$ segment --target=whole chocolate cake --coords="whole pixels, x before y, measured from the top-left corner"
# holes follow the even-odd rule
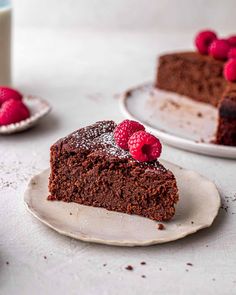
[[[116,145],[113,134],[116,124],[112,121],[101,121],[87,127],[79,129],[68,136],[57,141],[51,148],[51,173],[49,181],[49,189],[50,193],[49,200],[56,200],[68,202],[74,202],[86,205],[105,208],[114,211],[140,215],[154,220],[163,221],[169,220],[174,216],[175,210],[174,206],[178,200],[178,191],[175,178],[171,171],[167,170],[156,160],[149,162],[140,162],[132,158],[128,151],[122,149]]]
[[[159,59],[156,83],[156,87],[188,96],[192,99],[208,103],[214,106],[217,106],[225,90],[227,83],[223,76],[223,70],[224,62],[207,55],[202,55],[196,52],[183,52],[181,53],[177,53],[162,55]]]
[[[185,95],[195,100],[204,102],[212,105],[218,108],[218,120],[215,143],[225,145],[236,146],[236,83],[233,81],[227,81],[224,76],[225,62],[224,57],[220,59],[215,53],[217,47],[217,42],[222,46],[222,40],[217,40],[214,45],[212,51],[213,56],[204,51],[204,54],[196,52],[186,52],[167,54],[161,56],[158,61],[158,69],[155,84],[157,88]],[[232,74],[231,68],[229,74]],[[202,32],[206,34],[210,32]],[[236,66],[234,70],[236,74]],[[214,53],[216,57],[214,59]]]

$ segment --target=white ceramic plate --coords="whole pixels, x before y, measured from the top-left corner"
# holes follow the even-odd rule
[[[150,83],[132,89],[123,94],[120,99],[120,108],[125,117],[142,122],[145,127],[167,144],[186,150],[198,153],[214,156],[236,159],[236,147],[217,145],[210,142],[213,140],[217,124],[217,109],[205,103],[200,103],[183,96],[169,92],[156,89]]]
[[[196,173],[195,172],[183,169],[175,165],[162,161],[165,166],[172,171],[176,177],[180,194],[180,200],[176,208],[176,215],[170,222],[162,222],[165,226],[165,230],[158,230],[157,225],[159,223],[142,217],[109,211],[104,209],[85,206],[74,203],[69,203],[47,200],[48,192],[48,185],[49,169],[37,175],[32,178],[25,193],[25,202],[28,209],[34,216],[45,224],[62,234],[84,241],[113,245],[124,246],[143,246],[167,242],[179,239],[211,225],[217,214],[220,206],[220,197],[215,185],[210,181]]]
[[[0,134],[8,134],[20,132],[29,128],[35,125],[41,119],[45,116],[51,111],[51,107],[48,102],[43,99],[39,97],[33,96],[24,96],[23,101],[29,109],[31,114],[31,115],[28,119],[12,124],[4,126],[0,126]]]

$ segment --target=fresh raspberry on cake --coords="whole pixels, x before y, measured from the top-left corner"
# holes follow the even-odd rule
[[[28,109],[22,101],[13,99],[9,99],[3,103],[0,109],[0,126],[14,123],[27,119],[30,115],[30,113]]]
[[[231,47],[227,40],[221,39],[217,39],[219,40],[214,40],[210,46],[209,50],[209,54],[216,59],[222,60],[226,60],[228,56],[229,50],[230,52]]]
[[[214,40],[217,39],[217,36],[215,32],[208,30],[204,31],[202,31],[198,33],[195,39],[195,44],[199,52],[199,53],[204,54],[208,54],[209,48],[209,47]]]
[[[227,38],[228,43],[233,47],[236,47],[236,35],[232,35],[234,36],[230,36],[229,38]]]
[[[133,134],[138,131],[143,130],[145,130],[144,126],[139,123],[135,121],[129,120],[125,120],[118,124],[114,131],[114,137],[116,144],[120,147],[125,150],[128,150],[128,141],[132,134]]]
[[[160,142],[156,137],[149,133],[144,131],[138,131],[133,134],[130,138],[128,142],[129,150],[130,153],[133,158],[141,162],[147,162],[155,160],[160,156],[162,148],[162,146]]]
[[[11,88],[7,87],[0,87],[0,107],[2,103],[10,99],[21,100],[22,98],[22,94],[15,90]]]
[[[232,58],[236,58],[236,48],[231,48],[228,54],[228,58],[231,59]]]
[[[225,62],[224,69],[224,76],[226,80],[231,81],[231,82],[236,81],[236,59],[230,59],[226,64]]]

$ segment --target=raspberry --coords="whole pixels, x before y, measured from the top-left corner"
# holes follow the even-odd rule
[[[231,59],[225,63],[224,68],[224,76],[226,80],[231,81],[236,81],[236,59]]]
[[[144,126],[139,123],[135,121],[129,120],[125,120],[118,124],[114,131],[114,137],[116,144],[120,147],[125,150],[128,150],[128,141],[132,134],[136,132],[141,130],[145,130]]]
[[[223,60],[227,59],[228,53],[230,49],[231,48],[229,43],[226,40],[222,39],[217,39],[219,40],[214,40],[210,46],[209,50],[209,54],[216,59]]]
[[[208,54],[210,44],[216,39],[217,39],[217,36],[215,32],[208,30],[207,31],[203,31],[198,33],[195,39],[195,44],[200,54]]]
[[[236,58],[236,48],[231,48],[229,52],[228,53],[228,57],[229,59],[234,58]]]
[[[160,157],[162,146],[160,142],[156,137],[149,133],[144,131],[138,131],[133,134],[130,138],[128,142],[129,150],[130,153],[133,158],[141,162],[152,161]]]
[[[13,99],[9,99],[3,103],[0,109],[0,126],[2,125],[6,125],[14,123],[27,119],[30,115],[30,113],[28,109],[22,101]]]
[[[227,39],[228,43],[233,47],[236,47],[236,36],[235,35],[228,38]]]
[[[22,98],[22,94],[15,90],[11,88],[7,87],[0,87],[0,107],[2,103],[10,99],[21,100]]]

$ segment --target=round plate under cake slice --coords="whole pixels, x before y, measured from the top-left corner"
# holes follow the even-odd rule
[[[192,100],[184,96],[154,88],[150,82],[132,89],[124,93],[120,99],[120,104],[121,112],[127,117],[131,119],[140,121],[148,129],[165,143],[176,147],[182,149],[206,155],[236,159],[236,147],[218,145],[212,143],[216,129],[217,123],[217,109],[207,104]]]
[[[67,203],[59,201],[48,201],[48,186],[49,168],[32,178],[25,193],[25,203],[29,211],[38,219],[61,234],[85,241],[120,246],[144,246],[172,241],[182,238],[199,230],[210,226],[214,220],[218,212],[220,205],[220,197],[215,185],[210,181],[195,172],[184,169],[165,161],[162,161],[165,167],[173,172],[176,178],[179,187],[180,199],[176,207],[176,213],[174,218],[168,222],[161,222],[165,228],[164,230],[158,230],[158,222],[142,217],[109,211],[105,209],[86,206],[73,203]]]

